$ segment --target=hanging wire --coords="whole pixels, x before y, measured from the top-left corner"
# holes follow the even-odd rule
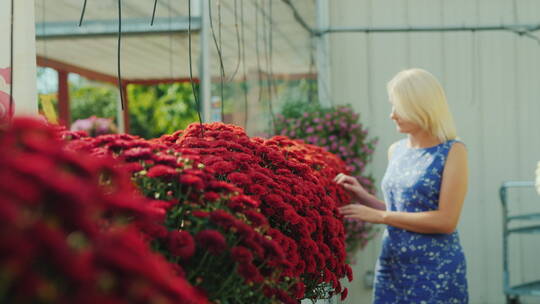
[[[275,120],[273,108],[272,83],[272,80],[270,76],[270,69],[269,48],[270,48],[268,35],[269,36],[267,21],[270,22],[266,17],[265,19],[263,14],[262,26],[263,36],[263,45],[266,73],[266,80],[268,104],[268,108],[270,116],[269,127],[271,131],[275,132]]]
[[[307,95],[307,99],[308,103],[313,103],[315,94],[314,85],[315,84],[311,83],[309,78],[306,80],[308,84]],[[311,75],[314,73],[315,63],[315,59],[314,48],[313,43],[310,49],[310,61],[308,70],[308,74]]]
[[[260,60],[259,39],[259,11],[257,5],[257,0],[255,0],[255,37],[256,59],[257,64],[258,86],[258,102],[260,103],[262,100],[262,84],[261,65]]]
[[[208,0],[208,8],[209,14],[210,26],[214,43],[215,46],[218,53],[219,60],[220,64],[220,68],[222,71],[223,74],[224,72],[224,68],[222,59],[221,50],[217,40],[213,24],[212,9],[211,0]]]
[[[188,0],[188,44],[189,64],[190,82],[191,84],[194,97],[197,109],[197,112],[200,126],[201,130],[201,136],[204,136],[204,126],[203,126],[201,114],[200,109],[200,105],[198,96],[193,79],[192,58],[192,36],[191,27],[192,23],[191,8],[191,0]]]
[[[14,71],[14,0],[11,0],[11,8],[10,41],[10,95],[10,101],[9,106],[8,117],[11,117],[11,113],[13,112],[13,99],[14,77],[13,78]]]
[[[248,95],[247,97],[248,91],[248,85],[246,68],[245,51],[245,33],[244,28],[245,30],[244,23],[244,0],[241,0],[241,24],[242,56],[243,76],[244,82],[243,89],[245,114],[244,119],[244,126],[247,131],[248,121]]]
[[[267,67],[269,75],[269,100],[270,113],[271,113],[273,128],[275,134],[275,117],[273,107],[273,99],[277,94],[274,76],[273,71],[272,57],[273,49],[273,12],[272,1],[268,1],[269,6],[268,29],[268,67]],[[271,94],[274,93],[274,95]]]
[[[221,0],[217,0],[218,10],[218,26],[219,44],[219,48],[221,52],[220,57],[220,62],[223,62],[223,57],[222,52],[223,54],[222,33],[222,14]],[[221,64],[220,86],[220,91],[221,99],[220,106],[221,122],[225,121],[224,120],[224,106],[225,102],[224,95],[224,83],[225,73],[223,64]]]
[[[156,13],[157,4],[158,0],[155,0],[154,3],[152,16],[151,20],[151,24],[149,25],[153,26],[154,24],[155,17]]]
[[[274,23],[273,22],[273,1],[269,1],[269,69],[271,84],[274,91],[274,95],[277,96],[277,86],[275,82],[276,81],[274,77],[273,66],[273,31],[274,33],[273,27]]]
[[[302,17],[300,13],[296,7],[294,5],[291,0],[282,0],[284,3],[290,7],[293,13],[293,15],[296,21],[307,31],[308,31],[311,36],[318,34],[315,30],[312,29]]]
[[[42,31],[44,36],[46,36],[46,26],[47,22],[46,15],[46,0],[42,0],[42,27],[41,25]],[[43,42],[44,46],[44,55],[46,58],[48,53],[47,50],[47,40],[46,38]]]
[[[117,53],[117,69],[118,87],[120,95],[121,103],[121,108],[123,112],[124,110],[124,96],[122,83],[121,70],[121,48],[122,26],[122,19],[121,0],[118,0],[118,32]]]
[[[223,53],[222,42],[222,15],[221,0],[217,0],[218,12],[218,36],[219,46],[222,53]]]
[[[235,77],[236,76],[240,66],[241,60],[240,38],[240,37],[238,21],[238,17],[237,10],[238,12],[237,5],[237,0],[234,0],[234,13],[235,27],[237,42],[237,63],[234,71],[230,77],[229,77],[228,81],[232,81]]]
[[[42,31],[45,36],[47,27],[46,26],[47,22],[46,13],[46,0],[42,0]],[[44,54],[43,54],[45,58],[48,58],[48,53],[47,44],[48,42],[46,38],[43,42],[43,50]],[[46,86],[45,90],[47,94],[48,93],[50,92],[50,88],[48,80],[45,85]]]
[[[169,69],[170,77],[172,80],[174,74],[173,73],[173,45],[172,23],[172,13],[171,0],[167,0],[169,1],[167,3],[169,8],[168,13],[168,26],[169,32],[168,36],[169,44]]]
[[[85,14],[87,2],[87,0],[84,0],[83,6],[79,22],[79,27],[83,26],[82,25]]]
[[[219,44],[218,42],[218,38],[216,38],[215,30],[214,30],[212,13],[211,4],[211,0],[208,0],[209,13],[210,25],[213,39],[218,55],[220,66],[220,92],[221,98],[220,102],[221,110],[221,119],[223,122],[224,96],[224,92],[223,88],[225,83],[223,83],[225,75],[221,45],[221,10],[220,1],[218,0],[218,4],[219,32]]]

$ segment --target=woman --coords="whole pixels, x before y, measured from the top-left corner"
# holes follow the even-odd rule
[[[375,284],[373,303],[468,303],[468,297],[465,259],[456,229],[467,189],[467,154],[464,144],[456,140],[456,132],[443,89],[435,77],[425,70],[411,69],[398,73],[388,84],[387,88],[392,108],[390,118],[395,122],[398,132],[408,134],[406,138],[391,145],[388,151],[389,164],[382,182],[384,202],[367,192],[355,178],[342,174],[336,176],[335,181],[349,191],[360,204],[350,204],[339,209],[346,218],[353,218],[373,223],[387,224],[383,237],[381,253],[376,266]]]

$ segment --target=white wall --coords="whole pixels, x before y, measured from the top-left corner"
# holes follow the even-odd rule
[[[388,34],[340,33],[331,35],[331,85],[335,103],[351,103],[361,114],[361,120],[369,127],[371,135],[379,137],[380,141],[371,169],[379,184],[386,167],[386,148],[400,137],[389,118],[390,107],[386,93],[386,83],[400,70],[412,67],[426,68],[439,78],[446,90],[449,103],[457,124],[459,135],[468,146],[470,169],[470,185],[459,228],[468,264],[468,274],[471,303],[503,303],[502,282],[502,224],[498,188],[505,180],[533,180],[536,163],[540,157],[540,44],[530,39],[507,32],[454,32],[450,33],[394,33]],[[522,23],[540,23],[540,1],[528,0],[338,0],[332,1],[331,26],[399,26],[488,25]],[[540,251],[540,235],[517,238],[511,244],[511,272],[514,281],[540,279],[540,265],[536,257]],[[370,303],[371,290],[363,288],[362,277],[365,271],[373,268],[380,247],[378,239],[360,253],[358,265],[354,266],[356,279],[350,286],[350,296],[346,303]],[[540,199],[531,191],[511,197],[519,210],[540,212]],[[540,298],[524,298],[531,303],[540,303]]]
[[[14,8],[14,63],[12,84],[13,88],[13,97],[16,115],[33,115],[37,114],[38,110],[36,83],[36,59],[35,36],[34,13],[34,1],[30,0],[16,0]],[[3,70],[10,67],[11,7],[11,0],[0,0],[0,69]],[[0,77],[0,90],[8,95],[9,92],[9,86],[4,77]]]

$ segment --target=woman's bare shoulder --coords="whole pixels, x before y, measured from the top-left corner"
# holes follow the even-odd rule
[[[390,160],[396,147],[399,143],[402,140],[399,140],[395,142],[390,145],[388,149],[388,160]]]

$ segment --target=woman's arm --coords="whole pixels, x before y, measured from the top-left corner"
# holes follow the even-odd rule
[[[363,205],[379,210],[386,210],[386,206],[384,202],[380,201],[374,196],[372,195],[363,188],[355,177],[350,176],[343,174],[339,174],[333,179],[336,183],[344,187],[353,197],[353,201],[356,201]],[[354,205],[347,205],[350,206],[356,206]]]
[[[379,200],[364,189],[360,184],[356,178],[342,174],[340,174],[335,177],[334,181],[339,184],[343,186],[348,192],[352,194],[354,200],[368,207],[373,208],[379,210],[386,210],[386,205],[384,201]],[[388,151],[388,162],[391,159],[394,149],[398,142],[396,142],[389,146]]]
[[[460,143],[456,143],[451,148],[448,155],[443,174],[438,210],[423,212],[403,212],[383,211],[360,205],[348,205],[340,208],[341,213],[346,217],[357,218],[368,222],[381,223],[419,233],[452,233],[456,228],[462,208],[467,188],[468,177],[467,154],[465,147]],[[373,196],[369,194],[364,201],[371,206],[375,205],[377,200],[380,204],[384,204]]]

